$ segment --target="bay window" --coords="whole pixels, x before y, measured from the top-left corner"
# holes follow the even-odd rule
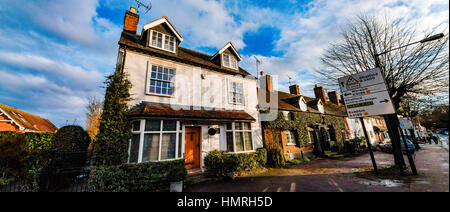
[[[253,141],[252,136],[251,123],[249,122],[231,122],[233,123],[228,123],[226,127],[226,135],[227,151],[230,152],[246,152],[253,151]]]
[[[149,45],[153,47],[168,51],[173,52],[175,52],[175,38],[172,36],[168,35],[155,31],[151,30],[151,35]]]
[[[129,149],[129,162],[132,163],[138,162],[159,161],[182,158],[182,141],[183,143],[182,129],[180,121],[170,120],[146,119],[144,120],[137,120],[133,121],[132,130],[132,136]]]

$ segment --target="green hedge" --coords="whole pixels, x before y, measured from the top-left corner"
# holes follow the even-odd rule
[[[214,176],[225,176],[226,173],[234,171],[239,172],[246,171],[258,168],[265,167],[267,160],[267,153],[266,149],[262,148],[253,153],[228,153],[224,151],[215,150],[208,153],[204,160],[206,169],[208,173]]]
[[[22,133],[10,131],[0,131],[0,139],[4,137],[9,137],[17,135],[18,136],[23,136],[27,141],[26,146],[28,150],[49,150],[53,148],[53,144],[52,140],[54,136],[54,133],[40,133],[28,132]]]
[[[185,168],[185,160],[172,160],[174,161],[151,162],[141,163],[125,164],[114,166],[101,166],[93,167],[91,171],[89,183],[94,192],[144,192],[164,190],[168,190],[171,182],[181,181],[185,179],[187,172]]]
[[[39,191],[42,187],[42,180],[41,182],[42,173],[48,172],[48,167],[50,163],[50,158],[47,150],[39,150],[29,149],[29,141],[25,135],[21,133],[16,133],[10,132],[8,133],[2,133],[0,140],[0,186],[5,185],[19,178],[26,180],[26,184],[23,191]],[[36,134],[27,134],[30,135],[38,135]]]

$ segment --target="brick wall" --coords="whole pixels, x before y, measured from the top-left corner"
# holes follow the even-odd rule
[[[19,127],[12,123],[6,122],[0,122],[0,131],[20,131]],[[9,120],[8,118],[4,116],[0,116],[0,121]]]

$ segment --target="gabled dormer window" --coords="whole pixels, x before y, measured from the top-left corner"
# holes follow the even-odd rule
[[[175,53],[175,37],[165,34],[152,30],[150,31],[151,35],[149,45],[149,46],[167,51]]]
[[[324,106],[322,101],[318,101],[317,106],[320,113],[324,113]]]
[[[307,104],[304,98],[302,97],[299,101],[299,105],[301,110],[303,111],[307,111]]]
[[[231,55],[227,54],[223,53],[225,54],[222,54],[222,65],[225,67],[235,69],[237,70],[238,68],[238,63],[235,57]]]

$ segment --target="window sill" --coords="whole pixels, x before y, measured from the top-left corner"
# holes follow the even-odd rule
[[[286,146],[297,146],[297,144],[286,144]]]
[[[148,93],[149,92],[145,93],[145,95],[152,96],[166,97],[171,98],[175,98],[175,96],[173,95],[168,95],[160,94]]]
[[[166,49],[151,45],[148,45],[148,47],[153,48],[164,51],[171,53],[176,54],[176,50],[174,51],[166,50]]]
[[[229,102],[230,105],[245,106],[245,104],[243,103],[235,103]]]
[[[234,154],[249,153],[253,153],[257,151],[255,150],[251,150],[249,151],[235,152],[226,152],[226,153],[230,154]]]
[[[182,158],[169,159],[161,160],[156,160],[141,162],[128,162],[128,164],[134,164],[149,163],[164,162],[168,161],[183,160],[184,160],[183,156]]]

